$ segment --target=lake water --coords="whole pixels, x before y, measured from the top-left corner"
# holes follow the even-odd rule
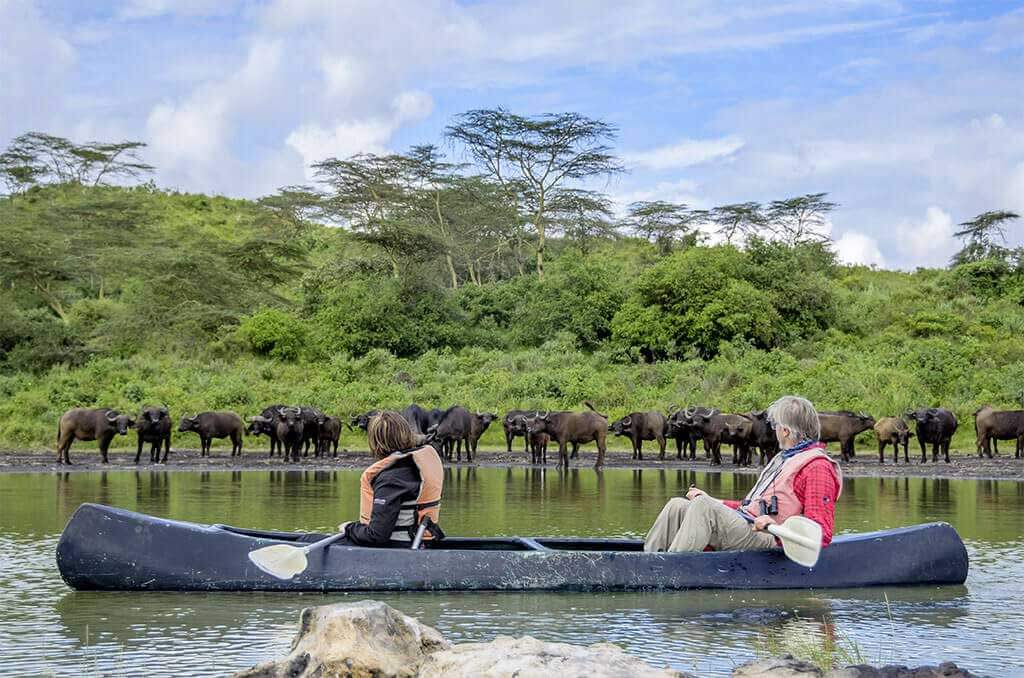
[[[1,475],[0,484],[0,675],[222,675],[287,652],[301,607],[373,597],[436,627],[452,642],[487,640],[499,635],[521,635],[584,644],[608,640],[655,665],[667,665],[705,675],[728,675],[732,667],[766,652],[814,647],[870,662],[931,663],[951,659],[976,672],[997,676],[1024,675],[1024,484],[1011,481],[868,478],[847,478],[839,505],[838,532],[862,531],[939,520],[951,522],[966,541],[972,564],[966,586],[778,592],[539,593],[259,594],[88,593],[70,591],[59,578],[53,552],[64,522],[81,502],[93,501],[176,519],[262,528],[329,531],[340,521],[357,517],[358,471],[133,472]],[[565,535],[641,538],[667,498],[682,495],[692,482],[719,497],[743,496],[754,476],[683,471],[574,469],[566,473],[539,469],[447,468],[442,521],[449,535]]]

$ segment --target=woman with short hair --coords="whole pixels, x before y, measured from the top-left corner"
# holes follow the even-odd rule
[[[833,532],[835,504],[841,492],[842,476],[838,462],[830,458],[819,440],[820,424],[817,412],[810,400],[795,396],[782,396],[768,408],[767,418],[779,442],[780,453],[767,464],[754,486],[742,501],[715,499],[696,487],[690,488],[685,498],[675,497],[665,505],[645,539],[644,550],[650,552],[670,551],[739,550],[771,549],[777,546],[776,539],[766,530],[769,524],[780,524],[793,515],[803,515],[822,526],[822,547],[830,544]]]
[[[409,424],[397,411],[383,411],[371,418],[367,428],[369,448],[376,461],[362,473],[360,484],[360,517],[358,522],[347,522],[340,525],[338,530],[345,533],[344,543],[360,546],[387,547],[409,547],[421,522],[428,518],[434,523],[438,521],[443,482],[443,467],[437,450],[431,445],[423,443],[423,435],[414,433]],[[423,536],[428,541],[432,536],[428,533]]]

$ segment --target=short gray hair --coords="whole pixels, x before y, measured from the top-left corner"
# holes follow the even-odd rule
[[[786,427],[800,440],[808,439],[816,441],[820,438],[820,421],[817,411],[810,401],[801,397],[790,395],[780,397],[768,407],[767,416],[774,424]]]

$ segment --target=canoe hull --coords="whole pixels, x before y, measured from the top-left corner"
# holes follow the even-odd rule
[[[963,543],[951,525],[938,523],[839,537],[823,552],[818,564],[810,570],[791,562],[779,551],[653,554],[637,551],[638,542],[623,540],[574,540],[571,544],[588,550],[562,550],[570,540],[538,540],[555,548],[536,550],[486,550],[467,546],[481,540],[446,540],[446,548],[421,550],[360,548],[334,545],[310,556],[307,571],[285,582],[260,571],[247,558],[249,551],[295,538],[287,533],[261,533],[168,520],[96,504],[82,504],[66,526],[57,547],[57,564],[66,583],[77,590],[283,591],[509,590],[554,590],[585,591],[706,588],[741,589],[846,588],[873,586],[962,584],[967,577],[968,559]]]

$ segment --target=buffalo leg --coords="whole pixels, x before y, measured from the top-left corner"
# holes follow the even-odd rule
[[[635,452],[634,457],[637,459],[642,461],[643,457],[642,456],[642,447],[643,441],[641,438],[637,438],[635,442]]]
[[[721,443],[716,442],[712,444],[710,452],[711,456],[711,465],[721,465],[721,455],[720,451]]]
[[[472,448],[471,441],[467,438],[465,441],[465,447],[467,459],[467,462],[471,463],[473,461],[472,456]]]
[[[570,456],[571,459],[575,459],[578,458],[578,454],[579,444],[575,441],[571,443],[572,445],[572,452]]]
[[[140,433],[138,438],[137,445],[137,453],[135,459],[135,463],[138,464],[140,460],[141,455],[143,446],[143,441]]]
[[[102,437],[99,441],[99,447],[101,455],[101,462],[105,464],[109,463],[108,454],[109,447],[113,438],[113,434]],[[70,460],[66,459],[66,463],[70,464]]]
[[[942,445],[942,449],[945,459],[945,463],[950,464],[949,450],[951,439],[946,439]]]
[[[598,449],[598,455],[595,464],[595,468],[601,468],[604,464],[606,449],[606,436],[602,434],[595,439]]]
[[[507,448],[507,452],[510,453],[512,452],[512,441],[515,435],[511,431],[507,430],[505,432],[505,436]],[[527,442],[528,445],[528,439]]]
[[[163,464],[167,463],[171,445],[171,439],[169,434],[163,441],[164,446],[164,450],[162,462]],[[158,453],[159,451],[159,443],[158,445]]]
[[[927,459],[926,444],[924,440],[919,437],[918,439],[921,450],[921,463],[926,463]]]
[[[568,469],[569,465],[569,461],[567,444],[563,441],[559,441],[559,468],[563,467]]]
[[[58,440],[58,448],[57,453],[58,455],[57,464],[65,463],[69,465],[71,464],[69,457],[69,450],[74,438],[70,433],[69,435],[63,436]]]
[[[656,439],[659,445],[659,460],[664,460],[666,453],[666,444],[667,442],[664,436],[661,436]]]

